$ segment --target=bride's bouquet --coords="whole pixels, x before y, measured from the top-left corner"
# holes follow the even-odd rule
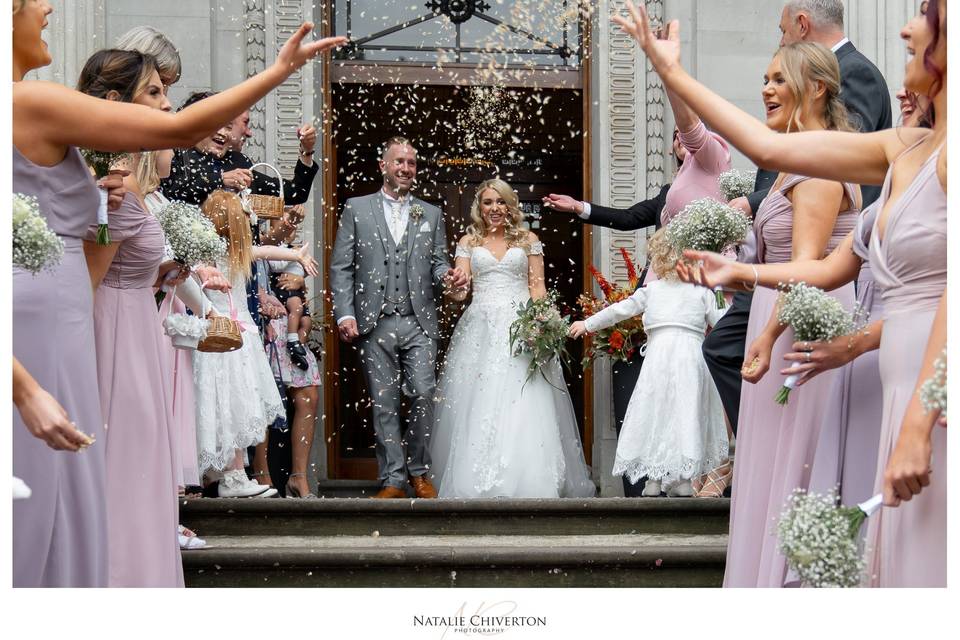
[[[526,354],[532,357],[528,368],[526,382],[539,371],[546,381],[550,382],[543,371],[555,358],[566,366],[570,356],[566,349],[566,340],[570,325],[569,316],[562,316],[556,305],[560,295],[554,290],[549,290],[546,296],[538,300],[531,299],[519,306],[517,313],[518,317],[511,325],[509,331],[510,350],[513,357]]]
[[[920,391],[921,401],[926,412],[939,411],[941,418],[946,418],[947,412],[947,352],[945,348],[934,364],[935,370],[933,375],[922,384]]]
[[[860,313],[852,314],[846,310],[838,300],[828,295],[823,290],[801,283],[792,284],[787,291],[780,296],[778,318],[780,324],[789,325],[794,329],[795,341],[816,342],[827,341],[855,332],[860,324]],[[787,378],[775,397],[776,402],[782,405],[787,404],[790,391],[795,389],[800,378],[800,374],[792,374]]]
[[[869,500],[854,507],[839,507],[836,494],[832,491],[826,495],[808,493],[802,489],[797,489],[789,498],[777,527],[780,549],[789,565],[799,576],[805,585],[812,587],[855,587],[859,585],[864,566],[858,541],[858,533],[865,519],[874,513],[882,506],[882,495],[877,495]]]
[[[642,346],[646,340],[642,318],[638,316],[623,321],[592,335],[585,349],[582,365],[586,369],[596,357],[605,356],[614,361],[628,361],[638,347]],[[621,286],[613,284],[599,271],[591,265],[590,270],[604,297],[600,300],[592,294],[582,294],[577,300],[585,317],[591,316],[612,304],[622,301],[635,292],[640,279],[634,264],[626,250],[621,246],[620,250],[627,268],[628,286]]]
[[[63,241],[49,227],[40,213],[36,197],[13,193],[13,203],[12,264],[36,274],[42,270],[51,268],[60,262],[64,249]]]
[[[737,198],[745,197],[753,193],[753,189],[756,179],[756,172],[735,169],[721,173],[718,179],[719,188],[726,202],[728,202]]]
[[[667,239],[680,254],[687,249],[719,253],[740,243],[745,239],[750,228],[750,221],[741,211],[710,198],[703,198],[690,203],[666,226]],[[717,307],[722,310],[725,306],[722,288],[715,287]]]

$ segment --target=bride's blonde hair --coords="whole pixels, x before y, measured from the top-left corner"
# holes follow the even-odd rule
[[[528,248],[530,243],[528,231],[521,226],[522,220],[522,215],[519,209],[519,198],[511,186],[503,180],[495,178],[484,181],[477,188],[470,212],[471,223],[467,229],[468,244],[472,247],[482,246],[484,237],[489,233],[489,228],[480,210],[480,206],[482,195],[487,189],[492,189],[505,201],[508,211],[504,226],[504,235],[508,247],[516,247]]]

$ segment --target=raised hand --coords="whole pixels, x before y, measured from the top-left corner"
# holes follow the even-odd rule
[[[583,212],[583,206],[581,201],[576,200],[570,196],[557,194],[550,194],[543,198],[543,205],[548,208],[557,211],[567,213],[571,213],[579,215]]]
[[[304,268],[307,274],[314,277],[318,276],[319,270],[319,265],[315,258],[311,257],[309,246],[305,245],[298,250],[299,257],[298,260]]]
[[[300,27],[286,42],[278,53],[274,64],[283,69],[284,74],[288,74],[301,67],[309,60],[326,51],[343,45],[348,41],[346,37],[340,36],[327,38],[307,43],[302,42],[307,34],[311,32],[314,26],[312,22],[305,22]]]
[[[679,261],[676,266],[676,271],[680,279],[685,282],[696,284],[711,288],[721,286],[731,289],[742,290],[746,289],[742,276],[740,272],[744,265],[717,253],[701,251],[685,250],[683,254],[685,260]]]
[[[648,15],[643,4],[638,9],[631,1],[627,0],[626,6],[628,13],[626,17],[618,15],[613,16],[612,21],[620,26],[622,30],[636,40],[660,76],[680,66],[680,53],[679,22],[675,20],[671,21],[667,24],[665,35],[660,28],[656,32],[651,29]]]

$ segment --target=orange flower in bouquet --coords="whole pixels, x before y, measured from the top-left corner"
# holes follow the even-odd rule
[[[637,349],[645,343],[646,338],[641,317],[634,317],[591,335],[586,347],[582,364],[586,369],[598,356],[605,356],[615,361],[628,361]],[[598,298],[592,294],[583,294],[577,299],[585,318],[591,316],[610,305],[628,298],[637,288],[640,278],[633,261],[625,249],[621,247],[620,251],[627,268],[628,283],[624,286],[615,285],[592,265],[588,268],[601,289],[604,298]]]

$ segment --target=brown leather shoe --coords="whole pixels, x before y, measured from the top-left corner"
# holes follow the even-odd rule
[[[413,487],[417,498],[428,499],[433,499],[438,497],[437,491],[430,481],[424,475],[410,478],[410,483]]]
[[[407,496],[405,490],[391,486],[384,486],[379,492],[371,497],[374,499],[389,499],[406,498]]]

